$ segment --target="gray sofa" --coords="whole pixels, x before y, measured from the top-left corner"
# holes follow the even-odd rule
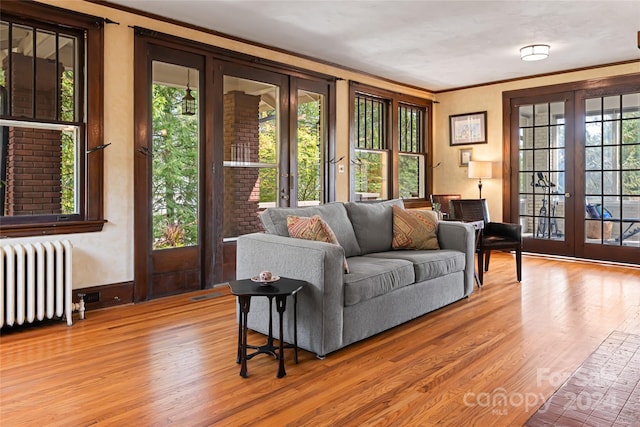
[[[474,253],[475,235],[472,226],[459,222],[439,222],[437,233],[440,250],[392,250],[393,227],[392,204],[402,205],[401,199],[378,203],[334,203],[304,208],[269,208],[260,215],[266,232],[239,236],[237,243],[237,279],[245,279],[258,275],[261,271],[270,270],[273,274],[310,282],[298,295],[298,346],[323,357],[329,353],[464,298],[474,291]],[[340,245],[288,237],[287,215],[310,216],[319,214],[334,231]],[[248,318],[249,329],[266,334],[268,330],[268,299],[253,297]],[[293,305],[289,300],[284,320],[285,342],[293,343]],[[343,256],[347,257],[350,273],[345,275],[343,268]],[[278,316],[274,315],[274,331],[278,330]]]

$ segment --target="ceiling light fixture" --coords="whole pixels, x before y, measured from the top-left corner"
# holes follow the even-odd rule
[[[533,45],[526,46],[520,49],[520,55],[522,60],[527,61],[536,61],[540,60],[545,59],[549,56],[550,45],[535,44]]]

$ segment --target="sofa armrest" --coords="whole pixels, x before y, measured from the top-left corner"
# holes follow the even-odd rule
[[[475,276],[474,271],[474,262],[476,239],[475,229],[469,224],[457,221],[440,221],[438,224],[438,241],[441,249],[446,249],[457,250],[465,253],[465,296],[473,293]]]
[[[339,348],[342,339],[344,298],[343,283],[343,271],[344,249],[339,245],[262,233],[254,233],[240,236],[237,241],[237,252],[236,275],[237,279],[245,279],[257,275],[262,271],[268,270],[277,275],[309,282],[310,286],[305,287],[300,294],[298,312],[298,320],[299,330],[310,335],[299,337],[299,340],[308,340],[313,350],[319,355],[325,355],[332,349]]]

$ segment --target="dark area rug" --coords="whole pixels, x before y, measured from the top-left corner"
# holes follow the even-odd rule
[[[614,331],[585,361],[571,376],[538,410],[525,424],[529,427],[552,426],[640,426],[640,335],[630,334]]]

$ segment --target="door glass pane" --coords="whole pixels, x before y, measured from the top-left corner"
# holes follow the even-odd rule
[[[199,121],[197,112],[199,108],[198,70],[157,61],[153,61],[152,68],[153,75],[152,124],[152,177],[151,181],[152,221],[153,233],[152,246],[153,250],[198,245],[199,173]],[[183,102],[189,94],[194,98],[195,111],[189,110],[183,114]]]
[[[324,95],[298,89],[297,141],[297,200],[298,206],[316,205],[323,202],[323,184],[324,180],[323,169],[324,136],[326,132],[326,119],[324,115],[325,106],[324,105],[325,99]]]
[[[519,106],[521,140],[519,156],[520,162],[519,186],[520,196],[520,221],[524,238],[546,239],[562,241],[565,237],[565,211],[564,188],[565,158],[565,115],[563,101],[547,104],[543,103],[532,106]],[[532,120],[522,120],[534,111],[536,112]],[[526,142],[533,137],[534,143]]]
[[[640,93],[633,94],[627,94],[622,96],[622,104],[623,118],[634,118],[640,117]]]
[[[224,75],[224,178],[225,186],[223,224],[223,238],[233,238],[239,235],[263,230],[258,214],[266,208],[277,206],[279,198],[279,126],[279,88],[271,84]]]
[[[593,114],[587,117],[586,133],[585,164],[587,171],[585,177],[586,210],[585,215],[585,243],[595,244],[640,247],[640,124],[637,118],[640,107],[640,93],[586,99],[585,104],[588,109],[595,111],[597,106],[602,106],[602,115]]]

